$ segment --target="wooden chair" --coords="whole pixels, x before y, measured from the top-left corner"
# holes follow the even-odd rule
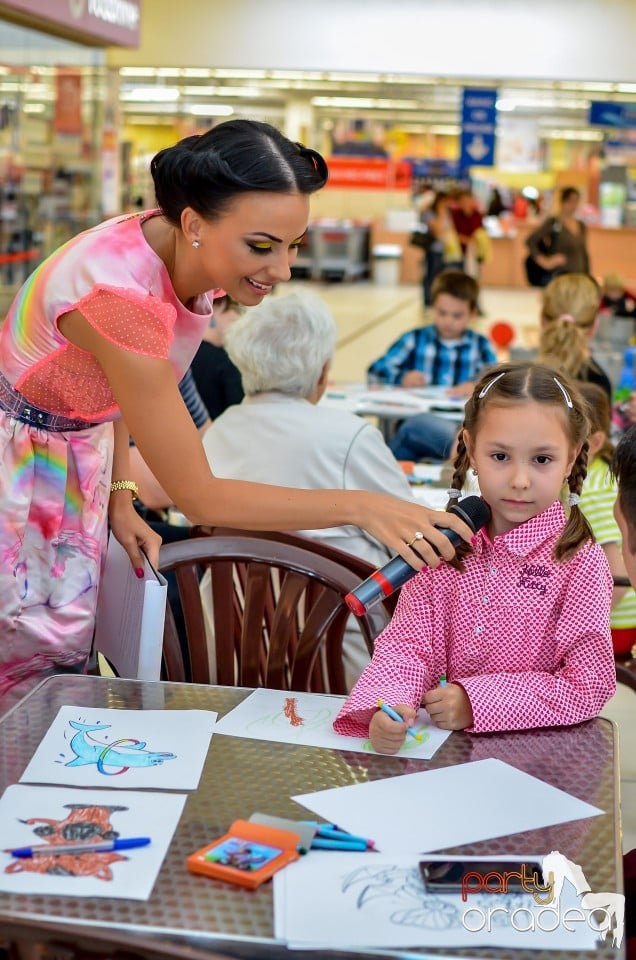
[[[195,537],[204,536],[226,536],[253,537],[272,540],[302,547],[334,561],[347,568],[358,577],[360,582],[366,579],[374,572],[375,568],[367,561],[355,555],[334,547],[322,540],[310,538],[299,533],[283,532],[241,530],[236,528],[196,525],[191,528],[191,536]],[[393,615],[399,595],[399,590],[382,600],[382,604],[388,613],[389,617]]]
[[[313,548],[313,540],[300,545],[272,536],[220,536],[215,534],[161,546],[159,568],[164,575],[174,570],[184,617],[187,649],[181,648],[171,608],[167,609],[164,633],[164,679],[208,683],[213,679],[210,660],[215,664],[217,684],[338,693],[347,693],[342,660],[342,645],[349,612],[343,597],[360,583],[360,575]],[[390,618],[386,609],[380,604],[358,620],[369,649]],[[210,592],[214,626],[215,650],[209,652],[199,585],[204,570],[211,570]]]

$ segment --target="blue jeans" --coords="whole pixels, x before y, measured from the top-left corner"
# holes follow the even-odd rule
[[[425,459],[446,460],[450,454],[458,428],[458,422],[431,414],[425,413],[408,418],[402,423],[388,444],[396,459],[419,461]]]

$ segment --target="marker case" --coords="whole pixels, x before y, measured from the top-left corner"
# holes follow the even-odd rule
[[[187,857],[186,866],[189,871],[253,889],[259,886],[288,863],[298,859],[300,855],[297,848],[300,842],[300,834],[237,819],[225,835]]]

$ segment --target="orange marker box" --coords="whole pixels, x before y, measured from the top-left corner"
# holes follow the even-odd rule
[[[300,842],[300,834],[237,819],[225,835],[187,857],[186,866],[188,871],[254,889],[288,863],[298,859],[300,855],[297,848]]]

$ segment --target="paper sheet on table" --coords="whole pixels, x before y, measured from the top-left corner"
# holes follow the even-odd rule
[[[413,468],[413,475],[417,478],[428,481],[432,483],[437,483],[441,481],[442,472],[444,468],[443,464],[414,463]]]
[[[94,648],[105,656],[122,678],[160,680],[164,622],[167,597],[167,581],[144,559],[144,579],[137,579],[128,555],[111,533],[108,544],[107,554],[99,585],[94,644]]]
[[[333,722],[347,697],[281,691],[259,688],[216,723],[214,733],[220,734],[358,752],[375,753],[369,739],[336,734],[332,727]],[[421,743],[408,736],[397,755],[411,758],[430,759],[451,733],[440,729],[431,723],[425,710],[420,709],[415,722],[415,728],[422,738]]]
[[[160,794],[124,791],[115,793],[109,790],[78,790],[55,787],[13,785],[8,787],[0,801],[0,890],[4,892],[81,897],[100,897],[148,900],[183,810],[186,796],[174,793]],[[48,844],[55,850],[55,844],[114,838],[113,832],[123,838],[150,836],[150,845],[123,851],[54,856],[46,854],[26,859],[14,859],[4,850],[18,847]]]
[[[21,782],[55,783],[86,787],[112,787],[128,789],[194,790],[198,785],[217,716],[216,712],[195,710],[123,710],[65,705],[61,707],[20,779]]]
[[[572,796],[499,760],[486,759],[439,769],[294,796],[295,801],[329,821],[356,835],[372,838],[382,853],[429,852],[601,814],[603,811]]]
[[[538,916],[539,906],[530,894],[471,894],[463,904],[461,894],[427,893],[420,878],[417,855],[384,856],[373,853],[337,853],[313,851],[274,876],[274,902],[275,936],[285,940],[290,948],[452,948],[502,947],[551,951],[563,949],[591,950],[595,948],[597,935],[589,923],[569,922],[569,930],[555,919],[554,913]],[[570,908],[579,908],[579,898],[571,884],[565,883],[559,902],[560,917]],[[487,923],[489,909],[497,911]],[[464,861],[482,858],[460,857]],[[528,856],[534,861],[542,857]]]

